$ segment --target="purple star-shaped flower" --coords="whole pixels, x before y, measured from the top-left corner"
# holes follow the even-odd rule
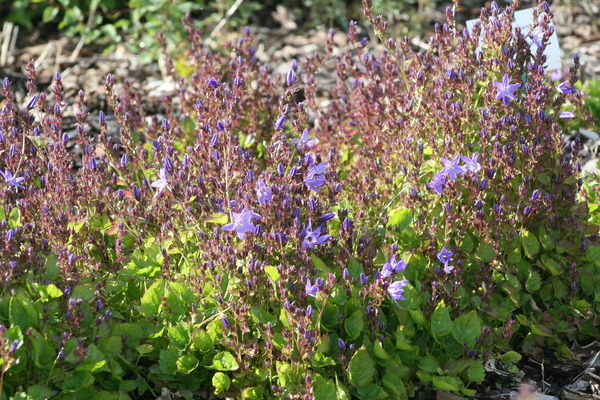
[[[308,149],[309,148],[315,145],[315,140],[311,139],[309,141],[309,131],[308,129],[304,129],[300,139],[293,139],[292,142],[295,145],[299,148],[305,145]]]
[[[262,205],[266,205],[268,203],[272,200],[272,193],[271,188],[266,186],[264,182],[264,180],[259,178],[258,181],[258,187],[256,190],[257,195],[259,203]]]
[[[315,284],[311,284],[311,282],[310,278],[307,278],[307,283],[306,281],[305,289],[307,296],[316,297],[316,293],[317,293],[319,289],[317,285]]]
[[[559,118],[564,119],[573,119],[577,116],[573,113],[568,111],[564,111],[559,114]]]
[[[478,162],[478,154],[476,151],[470,159],[468,156],[461,156],[461,160],[466,164],[463,166],[466,171],[470,171],[476,173],[481,170],[481,166]]]
[[[560,83],[556,88],[559,93],[566,94],[572,94],[576,92],[576,89],[568,85],[571,82],[567,81],[563,81],[565,82]]]
[[[232,212],[233,222],[228,224],[224,225],[221,229],[225,231],[236,231],[237,235],[240,240],[244,239],[247,232],[254,232],[256,226],[252,223],[252,219],[261,219],[262,217],[258,214],[252,211],[244,208],[241,213]]]
[[[386,278],[392,275],[392,273],[400,273],[406,268],[407,264],[404,258],[399,261],[396,261],[396,256],[394,255],[389,261],[384,264],[380,273],[382,278]]]
[[[498,90],[498,94],[496,95],[496,99],[501,100],[507,107],[510,103],[510,100],[517,100],[517,99],[513,92],[520,88],[521,84],[517,83],[513,84],[510,84],[509,78],[508,74],[504,74],[502,82],[494,81],[494,84]]]
[[[328,162],[324,162],[317,165],[313,165],[309,170],[305,178],[304,182],[308,188],[314,191],[319,192],[319,187],[325,185],[325,178],[323,174],[328,166]]]
[[[458,155],[451,160],[446,159],[445,157],[441,157],[441,161],[444,167],[439,174],[443,175],[447,175],[454,182],[457,174],[463,173],[467,171],[465,167],[459,165],[460,160],[462,156]]]
[[[403,293],[405,287],[408,283],[408,280],[400,280],[402,281],[397,281],[390,284],[388,288],[388,292],[398,307],[399,306],[400,306],[397,301],[400,300],[405,300]]]
[[[305,236],[300,247],[305,248],[309,248],[311,249],[315,247],[315,245],[320,245],[326,242],[330,237],[330,235],[321,235],[322,229],[322,225],[313,231],[311,222],[310,220],[305,232]]]
[[[22,177],[19,177],[13,176],[11,172],[7,169],[5,169],[5,171],[0,170],[0,174],[2,175],[6,182],[9,186],[13,186],[25,189],[25,187],[19,184],[26,178]]]
[[[443,186],[445,183],[445,175],[438,173],[439,174],[435,174],[431,182],[428,186],[429,187],[433,189],[440,195],[442,194]]]
[[[156,181],[151,184],[151,186],[158,189],[153,198],[155,198],[163,192],[164,190],[168,185],[167,177],[166,176],[167,172],[165,167],[164,167],[160,169],[159,174],[159,180]]]
[[[452,261],[453,261],[453,257],[454,253],[449,250],[448,251],[444,245],[443,247],[439,253],[437,253],[437,257],[439,261],[443,264],[444,264],[444,271],[449,274],[452,270],[453,268],[454,267],[448,264]]]

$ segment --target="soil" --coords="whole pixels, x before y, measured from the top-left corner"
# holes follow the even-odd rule
[[[103,46],[97,45],[78,47],[80,38],[68,38],[43,27],[26,32],[5,24],[0,37],[0,78],[8,77],[16,91],[17,100],[24,104],[27,91],[25,87],[26,75],[24,67],[29,60],[35,60],[38,73],[38,88],[48,90],[57,71],[62,75],[66,99],[74,99],[79,90],[84,90],[90,114],[91,134],[100,127],[95,125],[100,110],[107,110],[104,83],[107,74],[112,73],[117,86],[127,78],[147,102],[148,114],[161,114],[161,96],[174,92],[175,85],[161,69],[161,64],[140,65],[138,56],[129,52],[121,45],[105,55]],[[583,344],[572,343],[573,360],[566,362],[553,358],[551,348],[536,355],[536,359],[526,357],[517,365],[519,372],[513,373],[498,361],[491,360],[485,365],[489,375],[485,382],[477,387],[477,399],[564,399],[569,400],[600,399],[600,342]],[[554,22],[563,54],[563,65],[570,65],[573,54],[579,53],[582,67],[581,80],[600,79],[600,0],[555,1],[551,6],[556,16]],[[291,59],[324,50],[327,33],[326,27],[304,30],[293,21],[288,10],[279,7],[270,16],[269,21],[276,21],[275,26],[253,28],[257,38],[257,58],[272,65],[274,73],[286,74]],[[581,162],[585,171],[598,173],[596,166],[600,149],[600,129],[565,133],[567,143],[578,136],[584,140],[584,150]],[[437,7],[426,10],[421,37],[412,37],[411,42],[416,49],[425,49],[427,33],[435,24],[445,22],[444,10],[451,2],[438,1]],[[476,18],[482,5],[490,6],[479,0],[462,0],[463,9],[456,16],[460,25],[468,19]],[[322,84],[321,101],[324,105],[328,100],[327,86],[335,81],[333,70],[321,73]],[[66,107],[64,119],[66,131],[75,134],[75,117],[67,113],[72,107]],[[342,50],[347,46],[346,37],[341,31],[334,36],[335,45]],[[446,392],[438,391],[434,397],[441,400],[452,400],[461,398]],[[220,41],[238,37],[236,32],[228,32],[226,26],[219,34]],[[158,399],[178,399],[177,395],[166,391]],[[521,9],[530,6],[532,2],[522,2]],[[73,153],[82,150],[73,147]],[[368,35],[366,27],[362,34]]]

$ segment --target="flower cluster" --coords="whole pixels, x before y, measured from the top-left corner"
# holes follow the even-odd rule
[[[441,161],[444,166],[440,172],[435,174],[432,181],[427,185],[440,195],[442,194],[444,184],[446,183],[446,177],[450,178],[454,182],[458,174],[470,172],[477,174],[482,168],[479,162],[479,158],[478,153],[474,153],[472,157],[457,155],[451,160],[441,157]],[[461,160],[465,164],[460,165]]]

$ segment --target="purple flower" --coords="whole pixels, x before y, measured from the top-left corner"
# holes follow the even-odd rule
[[[219,86],[219,82],[213,77],[211,77],[208,82],[211,87],[213,88],[217,88]]]
[[[285,115],[281,115],[278,119],[275,124],[275,128],[276,130],[280,130],[282,129],[284,124],[286,120],[286,116]]]
[[[502,100],[504,104],[508,106],[510,104],[510,100],[518,100],[513,93],[515,91],[522,85],[517,83],[513,84],[510,84],[508,74],[504,74],[502,82],[494,81],[494,84],[498,90],[498,94],[497,94],[495,99]]]
[[[168,186],[168,182],[166,176],[167,171],[165,167],[164,167],[160,169],[159,174],[160,179],[152,183],[151,186],[158,189],[156,193],[153,198],[155,198]]]
[[[315,284],[316,285],[311,284],[311,282],[309,278],[307,278],[307,281],[305,287],[305,291],[307,296],[316,297],[316,294],[319,290],[318,286]]]
[[[294,70],[293,68],[289,70],[287,76],[287,84],[291,86],[292,85],[294,84],[296,79],[296,75]]]
[[[445,246],[444,246],[438,254],[437,252],[437,257],[439,261],[443,264],[444,264],[444,271],[449,274],[452,270],[453,268],[454,267],[448,264],[452,261],[453,261],[453,257],[454,253],[451,251],[447,250]]]
[[[431,182],[428,186],[429,187],[433,189],[440,195],[442,194],[443,186],[445,183],[445,175],[438,173],[439,174],[435,174]]]
[[[13,176],[11,172],[7,169],[4,172],[0,169],[0,173],[4,178],[6,182],[9,186],[13,186],[18,187],[25,189],[24,186],[20,185],[20,183],[26,178],[22,177],[19,177]]]
[[[232,212],[233,218],[233,222],[228,224],[224,225],[221,229],[225,231],[231,231],[235,230],[239,239],[243,240],[247,232],[254,232],[255,226],[251,220],[254,219],[261,219],[262,217],[258,214],[244,208],[244,210],[240,213]]]
[[[315,192],[319,192],[318,187],[325,185],[325,178],[323,174],[328,165],[328,162],[324,162],[320,164],[311,167],[306,176],[304,181],[307,187]]]
[[[445,157],[441,157],[441,161],[444,167],[439,174],[443,175],[447,175],[454,182],[457,174],[466,172],[468,170],[464,166],[460,166],[459,163],[461,159],[461,155],[457,155],[451,160],[446,159]]]
[[[576,117],[574,113],[568,111],[564,111],[560,113],[559,118],[564,119],[573,119]]]
[[[576,92],[576,89],[570,86],[568,86],[569,81],[565,81],[561,83],[556,87],[556,88],[559,93],[566,94],[572,94]]]
[[[264,180],[259,178],[258,181],[258,187],[256,190],[257,195],[259,203],[262,205],[266,205],[268,203],[272,200],[272,193],[271,188],[266,186],[264,182]]]
[[[536,27],[532,33],[531,34],[531,39],[533,42],[537,47],[541,47],[543,46],[544,34],[540,28],[541,27]]]
[[[399,261],[396,261],[396,255],[394,255],[389,261],[384,264],[380,274],[382,278],[386,278],[392,275],[392,273],[399,273],[405,270],[407,264],[404,258]]]
[[[408,284],[408,280],[400,280],[402,281],[397,281],[390,284],[388,288],[388,292],[396,304],[398,307],[399,305],[397,301],[400,300],[405,300],[404,296],[403,295],[404,287]]]
[[[481,166],[478,162],[478,154],[476,151],[470,159],[468,156],[461,156],[461,160],[465,163],[464,168],[466,171],[470,171],[476,173],[481,170]]]
[[[292,142],[294,144],[299,148],[304,145],[308,148],[309,148],[315,145],[315,140],[309,140],[309,131],[308,129],[304,129],[300,139],[293,139]]]
[[[315,247],[315,245],[320,245],[326,242],[330,237],[330,235],[321,235],[322,227],[323,226],[319,226],[319,227],[313,231],[311,222],[310,220],[305,232],[305,236],[302,242],[301,248],[309,248],[311,249]]]

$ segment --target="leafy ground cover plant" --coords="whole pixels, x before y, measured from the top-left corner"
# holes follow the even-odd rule
[[[372,399],[416,397],[434,388],[471,396],[485,376],[485,359],[514,365],[524,353],[537,358],[546,352],[570,358],[568,343],[597,337],[599,232],[580,194],[576,144],[565,149],[558,120],[581,116],[581,95],[576,89],[578,59],[560,84],[551,83],[544,72],[544,46],[551,34],[551,12],[545,2],[535,11],[540,20],[529,32],[511,31],[511,14],[515,8],[482,10],[481,23],[471,32],[456,30],[448,10],[449,23],[437,28],[427,53],[414,53],[405,41],[385,37],[386,23],[365,4],[365,14],[386,47],[382,52],[369,51],[350,25],[353,50],[334,58],[331,34],[327,53],[292,62],[287,76],[274,76],[256,60],[250,30],[217,54],[204,47],[198,30],[186,19],[191,75],[179,78],[167,54],[167,68],[179,84],[176,93],[163,99],[164,116],[146,115],[142,98],[126,81],[120,94],[111,75],[104,82],[110,108],[99,113],[100,134],[89,136],[83,91],[72,103],[62,95],[61,75],[56,75],[49,95],[36,87],[34,63],[27,65],[29,100],[23,107],[15,102],[9,78],[2,82],[3,107],[0,115],[2,262],[0,313],[2,398],[154,398],[164,386],[190,399],[206,390],[239,398],[347,398]],[[338,81],[330,107],[320,110],[315,103],[316,73],[326,61],[336,62]],[[65,107],[76,109],[77,134],[71,138],[61,127]],[[65,150],[71,140],[83,148],[79,156]],[[107,117],[118,120],[118,132],[108,129]],[[298,86],[304,87],[305,102],[297,102]],[[73,169],[75,157],[81,157],[81,169]],[[527,40],[537,39],[533,52]]]

